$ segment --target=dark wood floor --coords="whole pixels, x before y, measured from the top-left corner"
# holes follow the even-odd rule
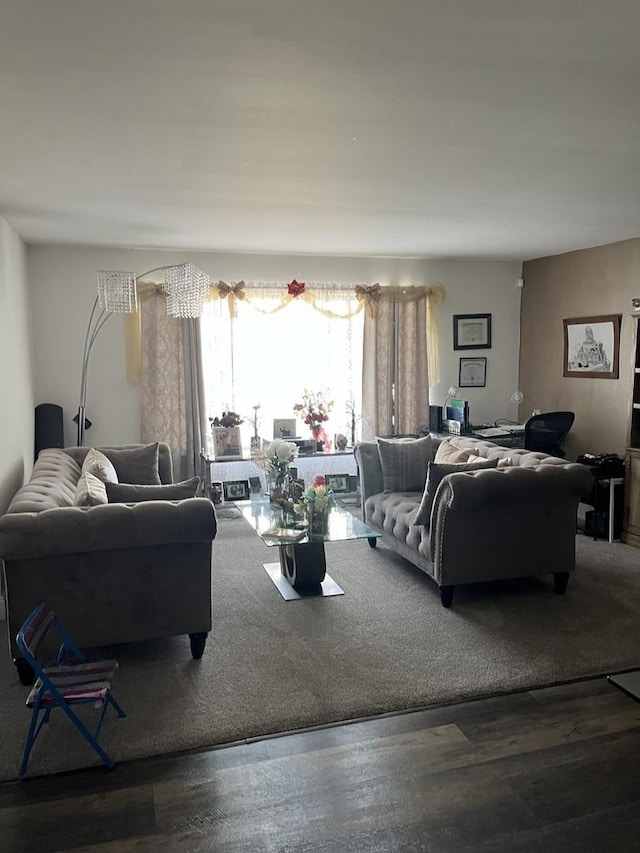
[[[312,731],[209,751],[119,764],[115,770],[97,769],[0,785],[0,851],[23,851],[228,851],[430,851],[510,852],[636,851],[640,849],[640,705],[602,678],[589,681]]]

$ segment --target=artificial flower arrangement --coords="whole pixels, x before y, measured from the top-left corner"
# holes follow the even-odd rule
[[[327,487],[325,475],[319,474],[314,477],[311,486],[306,489],[302,495],[294,505],[295,512],[302,515],[309,508],[314,512],[327,513],[331,507],[335,505],[335,497],[333,491]]]
[[[209,417],[209,420],[212,427],[224,427],[229,428],[241,425],[243,422],[243,418],[238,414],[232,411],[225,411],[220,418],[218,417]]]
[[[275,439],[269,442],[263,451],[262,466],[265,470],[270,471],[276,474],[286,474],[292,463],[298,456],[298,448],[296,444],[282,439]]]
[[[328,400],[324,389],[314,392],[305,389],[302,398],[302,402],[297,403],[292,407],[297,416],[302,418],[305,424],[309,426],[312,430],[319,427],[325,422],[329,420],[329,413],[333,408],[333,400]]]

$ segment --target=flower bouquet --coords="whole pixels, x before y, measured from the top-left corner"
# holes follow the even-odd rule
[[[319,474],[314,477],[312,484],[303,494],[294,505],[294,512],[306,515],[309,535],[325,535],[328,531],[328,518],[331,507],[335,505],[335,496],[331,489],[327,488],[325,475]]]
[[[302,402],[295,403],[293,410],[298,417],[302,418],[305,424],[310,427],[312,433],[317,443],[322,442],[322,449],[326,451],[330,450],[330,443],[322,424],[329,420],[329,413],[332,409],[334,404],[332,400],[327,399],[327,393],[325,389],[314,392],[305,389],[302,398]]]
[[[260,465],[267,473],[267,477],[271,502],[279,504],[287,511],[292,511],[294,505],[289,496],[291,479],[290,470],[292,462],[297,458],[298,449],[296,444],[282,439],[273,439],[264,449],[261,457],[257,460]]]

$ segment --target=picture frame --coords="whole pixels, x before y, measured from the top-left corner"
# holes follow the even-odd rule
[[[486,312],[481,314],[461,314],[453,315],[453,340],[454,350],[463,350],[491,348],[491,314]]]
[[[236,427],[213,427],[212,430],[214,460],[221,460],[242,459],[242,448],[240,428]]]
[[[278,418],[273,420],[273,438],[289,440],[296,437],[297,423],[297,418]]]
[[[486,387],[486,373],[487,357],[461,357],[459,360],[459,387]]]
[[[621,314],[606,315],[563,319],[564,344],[563,355],[563,376],[571,378],[586,378],[619,379],[619,353]]]
[[[345,493],[350,491],[350,476],[347,474],[326,474],[325,477],[326,487],[335,493]]]
[[[250,496],[249,489],[249,484],[248,480],[240,480],[236,481],[226,481],[223,483],[224,495],[224,501],[248,500]]]

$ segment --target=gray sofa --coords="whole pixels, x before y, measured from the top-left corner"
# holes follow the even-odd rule
[[[201,658],[211,623],[211,573],[212,543],[217,531],[216,513],[210,500],[194,496],[180,500],[156,499],[133,503],[114,502],[87,507],[73,505],[82,464],[89,447],[41,450],[29,481],[18,491],[0,522],[0,557],[3,561],[10,651],[22,680],[28,683],[33,674],[18,653],[14,637],[27,615],[43,600],[52,606],[79,646],[92,647],[185,634],[190,634],[192,656]],[[166,492],[173,479],[170,447],[162,442],[157,445],[157,482],[163,487],[143,486],[157,494]],[[98,448],[104,453],[132,462],[153,445],[130,445]],[[132,481],[125,471],[120,483]],[[180,492],[175,485],[168,492]]]
[[[427,492],[427,466],[434,458],[442,439],[432,436],[405,443],[405,449],[392,448],[389,442],[362,442],[355,447],[355,455],[359,471],[363,520],[381,534],[382,542],[416,565],[437,582],[443,606],[451,606],[455,586],[483,581],[547,574],[554,575],[556,593],[562,594],[575,567],[575,542],[577,506],[581,497],[591,491],[593,479],[588,467],[537,452],[499,447],[491,442],[464,437],[450,437],[449,445],[484,464],[499,465],[490,469],[453,469],[439,480],[434,476],[424,524],[415,522],[423,499]],[[389,457],[383,474],[383,461],[392,449],[402,463],[397,470],[389,470]],[[396,474],[395,484],[385,490],[385,475]],[[368,541],[375,548],[376,538]],[[396,486],[411,486],[406,491]]]

